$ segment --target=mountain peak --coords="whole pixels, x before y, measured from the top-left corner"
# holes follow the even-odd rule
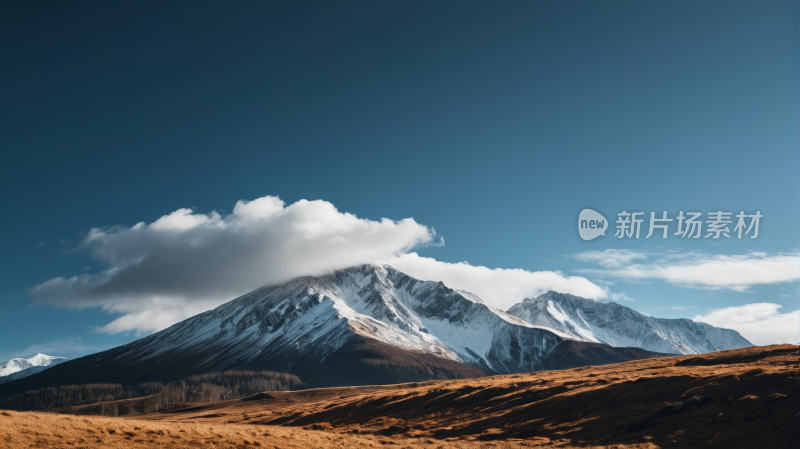
[[[319,276],[304,276],[279,285],[264,287],[142,339],[109,352],[108,359],[126,375],[130,371],[127,364],[131,363],[146,370],[161,363],[171,367],[173,376],[231,369],[290,371],[317,385],[325,384],[322,366],[330,366],[353,357],[362,357],[359,345],[380,346],[393,355],[399,373],[419,371],[420,379],[439,374],[418,365],[416,353],[425,359],[433,357],[445,366],[460,366],[468,372],[527,372],[542,369],[551,350],[569,337],[557,331],[536,327],[485,304],[476,295],[447,287],[443,282],[418,280],[381,262],[354,266]],[[178,366],[172,362],[178,354],[193,354]],[[374,376],[384,370],[378,364]],[[401,368],[406,362],[414,366]],[[345,365],[336,365],[351,372]]]
[[[390,275],[398,271],[394,269],[394,268],[387,264],[381,263],[366,263],[335,271],[330,275],[347,274],[351,274],[358,273],[363,275],[372,274],[377,274],[382,277]],[[318,276],[321,278],[326,276]]]
[[[561,293],[551,290],[539,295],[534,298],[527,298],[523,300],[523,303],[528,303],[548,300],[565,301],[569,301],[573,302],[578,301],[584,301],[599,302],[598,300],[585,298],[569,294]]]
[[[28,369],[32,367],[43,367],[51,365],[55,361],[63,361],[68,360],[63,357],[51,356],[40,353],[27,359],[21,358],[14,358],[9,360],[4,363],[0,364],[0,377],[7,376],[20,371]]]
[[[38,353],[38,354],[26,360],[32,364],[36,366],[45,366],[50,364],[53,360],[62,359],[66,359],[63,357],[45,355],[47,354]]]
[[[662,353],[696,354],[728,349],[736,349],[753,345],[736,331],[700,324],[688,319],[664,319],[654,318],[625,306],[612,302],[603,302],[550,291],[531,299],[526,299],[510,308],[507,312],[533,325],[551,328],[564,333],[574,338],[621,347],[640,347],[647,350]]]
[[[272,370],[296,374],[311,386],[349,385],[406,382],[501,373],[531,372],[556,366],[557,347],[577,339],[565,332],[525,321],[484,303],[476,294],[449,288],[442,282],[415,279],[385,264],[370,263],[330,272],[324,275],[297,278],[280,285],[266,286],[129,344],[84,358],[79,362],[35,376],[24,384],[15,382],[10,388],[30,388],[67,382],[140,382],[148,380],[168,380],[212,371],[237,370]],[[594,358],[593,363],[608,363],[611,358]]]

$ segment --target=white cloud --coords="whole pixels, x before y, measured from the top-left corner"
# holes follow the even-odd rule
[[[759,345],[786,343],[797,344],[800,340],[800,310],[784,313],[777,312],[783,306],[772,303],[755,303],[741,306],[736,306],[712,310],[704,315],[697,314],[692,320],[710,324],[719,327],[734,329],[754,344]]]
[[[149,224],[91,230],[80,246],[109,267],[98,275],[85,273],[68,278],[53,278],[28,290],[28,295],[37,303],[76,308],[98,307],[121,316],[96,330],[107,333],[157,331],[265,285],[276,284],[304,275],[320,275],[351,266],[383,261],[414,277],[444,282],[447,286],[476,293],[490,305],[505,309],[524,299],[551,290],[592,298],[605,298],[608,291],[582,277],[566,276],[559,272],[531,272],[519,269],[493,269],[461,263],[448,264],[407,252],[416,246],[442,244],[433,229],[417,223],[412,219],[371,221],[338,211],[332,204],[324,201],[302,201],[286,206],[279,198],[267,196],[250,202],[239,201],[230,215],[200,214],[182,208]]]
[[[76,308],[99,307],[110,312],[125,314],[99,329],[104,332],[143,331],[158,330],[262,286],[286,281],[301,275],[319,275],[346,267],[388,258],[420,245],[432,244],[436,238],[435,231],[408,218],[397,221],[385,219],[376,222],[338,211],[330,202],[302,200],[287,206],[279,198],[268,196],[250,202],[239,201],[231,214],[222,216],[216,212],[201,214],[182,208],[149,224],[141,222],[131,227],[93,228],[80,246],[109,267],[99,274],[82,274],[67,278],[53,278],[28,290],[28,295],[37,303]]]
[[[697,308],[697,306],[664,306],[666,307],[661,307],[656,310],[665,309],[670,309],[680,311],[684,311],[689,310],[693,308]]]
[[[629,297],[624,293],[620,292],[621,293],[609,293],[609,297],[611,300],[618,301],[633,301],[635,300]]]
[[[631,250],[625,250],[607,249],[603,251],[588,251],[568,256],[586,262],[593,262],[608,268],[618,268],[637,259],[644,259],[648,256],[644,253]]]
[[[411,276],[423,280],[441,281],[450,288],[469,291],[476,294],[488,304],[505,310],[526,298],[533,297],[550,290],[593,299],[607,298],[606,290],[583,277],[565,275],[559,272],[545,271],[533,272],[521,269],[488,268],[483,266],[473,266],[466,262],[452,263],[441,262],[434,259],[420,256],[416,253],[408,253],[385,260],[386,263]]]
[[[588,252],[572,256],[580,260],[592,261],[608,267],[604,269],[580,269],[575,272],[590,275],[615,278],[631,281],[639,281],[662,280],[678,286],[716,290],[725,289],[744,291],[755,285],[775,284],[800,280],[800,257],[795,253],[781,253],[771,254],[754,252],[744,255],[712,255],[694,252],[661,254],[634,252],[638,257],[627,255],[604,261],[597,252]],[[631,263],[632,260],[655,257],[652,263]]]
[[[40,353],[53,356],[57,356],[71,358],[78,357],[103,350],[108,349],[108,345],[87,344],[79,337],[69,337],[60,340],[34,344],[30,345],[23,349],[0,354],[0,362],[19,357],[24,358],[29,358]]]
[[[130,302],[112,302],[102,306],[110,312],[123,314],[106,325],[96,327],[94,331],[111,334],[130,332],[139,335],[164,329],[187,318],[211,309],[240,295],[234,292],[230,297],[223,297],[219,300],[201,298],[161,297],[157,296],[140,298],[136,301]]]

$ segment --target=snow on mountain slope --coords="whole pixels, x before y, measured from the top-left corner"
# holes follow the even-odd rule
[[[149,381],[171,381],[192,375],[225,370],[271,370],[296,374],[311,387],[383,384],[484,376],[493,373],[513,373],[618,362],[662,355],[646,351],[612,347],[601,343],[587,343],[558,330],[532,324],[485,304],[476,295],[448,288],[443,283],[417,280],[386,265],[370,264],[345,269],[326,276],[298,278],[281,285],[260,288],[209,311],[197,315],[159,332],[122,346],[80,358],[26,378],[0,385],[0,397],[46,386],[93,382],[133,384]]]
[[[50,356],[43,354],[38,354],[28,359],[18,358],[11,359],[4,363],[0,364],[0,378],[11,375],[18,372],[35,367],[46,367],[60,363],[67,360],[65,357]]]
[[[574,338],[591,342],[599,342],[618,347],[638,347],[651,351],[665,353],[696,354],[722,350],[749,347],[753,345],[734,330],[718,328],[704,323],[699,323],[686,319],[663,319],[651,317],[616,303],[606,303],[551,291],[532,299],[526,299],[522,302],[511,307],[508,313],[535,325],[551,328],[562,332]]]
[[[58,360],[49,365],[43,366],[33,366],[14,373],[10,374],[6,376],[0,376],[0,384],[7,382],[24,378],[37,373],[41,372],[61,363],[68,360],[67,358],[62,360]]]
[[[361,335],[395,347],[432,354],[442,358],[466,363],[494,372],[532,371],[540,368],[542,359],[554,346],[570,336],[553,330],[535,326],[484,304],[477,296],[448,288],[441,283],[416,280],[386,265],[373,264],[355,267],[320,277],[303,277],[278,286],[262,288],[129,345],[136,357],[146,360],[176,351],[187,354],[203,354],[200,364],[210,371],[225,368],[234,360],[240,365],[266,358],[286,358],[289,351],[297,361],[312,353],[321,360],[343,346],[352,335]]]

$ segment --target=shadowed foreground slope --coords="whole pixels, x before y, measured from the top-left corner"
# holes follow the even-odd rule
[[[177,404],[180,409],[165,413],[113,418],[94,416],[96,406],[75,407],[61,411],[79,416],[10,412],[11,417],[0,416],[0,440],[12,447],[25,447],[36,442],[37,447],[154,447],[160,444],[178,448],[218,443],[209,447],[379,447],[383,445],[438,448],[509,447],[595,447],[642,448],[675,447],[773,448],[796,447],[800,441],[797,423],[800,410],[800,369],[797,346],[782,345],[734,350],[702,355],[658,358],[556,371],[395,385],[314,389],[292,392],[267,392],[236,401]],[[65,436],[71,427],[90,435]],[[43,418],[72,420],[46,424]]]
[[[176,411],[158,419],[201,422],[217,421],[286,426],[314,426],[338,432],[425,438],[469,440],[495,442],[524,439],[544,445],[559,442],[577,446],[617,444],[635,445],[653,443],[659,446],[692,447],[792,447],[800,443],[797,423],[800,410],[800,376],[797,345],[781,345],[740,349],[701,355],[647,359],[611,365],[463,380],[439,381],[383,387],[337,388],[290,392],[277,392],[237,403],[222,403],[184,413]]]

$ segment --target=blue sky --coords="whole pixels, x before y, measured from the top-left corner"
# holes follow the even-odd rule
[[[663,318],[710,316],[712,309],[741,308],[715,315],[718,324],[736,323],[742,313],[763,316],[765,322],[741,324],[750,331],[793,319],[786,314],[799,309],[797,276],[770,276],[793,265],[798,253],[798,6],[795,1],[582,2],[238,2],[232,5],[204,2],[113,4],[26,3],[2,6],[0,32],[6,66],[0,91],[1,196],[6,210],[0,252],[0,359],[37,353],[78,356],[134,340],[142,331],[102,328],[123,315],[158,309],[162,297],[142,274],[130,301],[103,302],[101,287],[87,303],[57,285],[39,302],[27,291],[52,279],[85,275],[97,282],[119,254],[97,255],[107,243],[84,244],[92,227],[113,236],[140,222],[149,224],[180,209],[232,218],[236,201],[278,196],[287,207],[303,199],[324,201],[387,234],[387,252],[411,252],[443,263],[579,275],[634,309]],[[663,211],[759,210],[764,214],[758,239],[616,240],[609,236],[588,244],[577,239],[574,221],[579,210],[588,204],[613,219],[620,210]],[[713,285],[665,277],[677,267],[753,273],[744,287],[721,281]],[[411,218],[428,236],[399,236],[379,220]],[[617,268],[635,264],[644,277],[626,277],[607,262],[622,254],[635,255]],[[170,284],[171,292],[193,302],[191,288]],[[301,268],[316,255],[290,250]],[[310,213],[346,220],[324,208]],[[604,259],[576,255],[589,251],[602,252]],[[180,269],[167,260],[162,276]],[[278,268],[264,267],[265,280]]]

